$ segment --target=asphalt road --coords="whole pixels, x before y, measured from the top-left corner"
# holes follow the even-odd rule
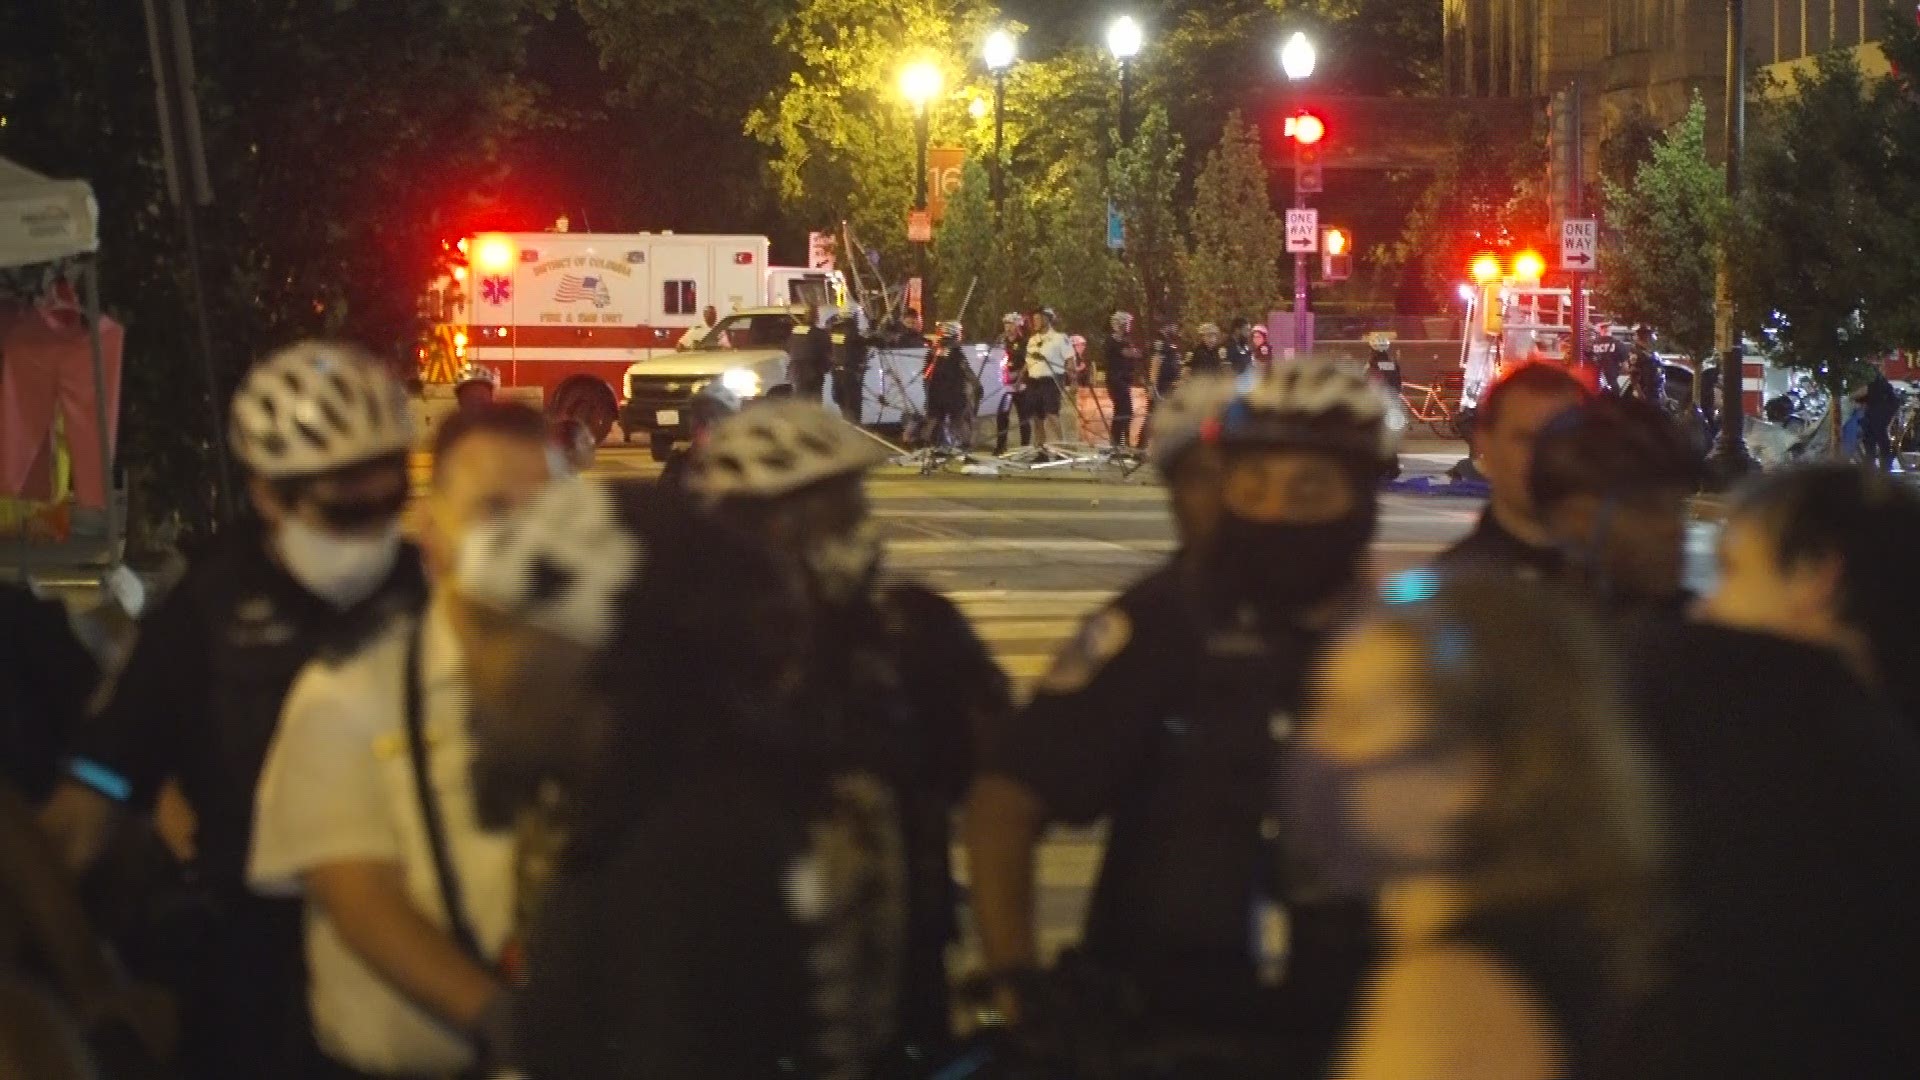
[[[1021,693],[1046,671],[1053,654],[1084,617],[1164,558],[1175,546],[1163,490],[1143,473],[1126,483],[1071,474],[980,477],[886,469],[869,481],[870,497],[888,543],[889,566],[943,591],[965,612]],[[1452,496],[1384,495],[1380,533],[1373,549],[1375,571],[1384,574],[1423,564],[1471,528],[1481,504]],[[1100,853],[1100,832],[1096,830],[1056,832],[1042,852],[1038,876],[1042,945],[1048,953],[1076,940]],[[603,448],[594,472],[609,476],[645,476],[657,471],[644,455],[616,446]],[[1439,473],[1459,457],[1458,450],[1439,445],[1402,458],[1410,473]],[[1690,545],[1698,581],[1711,554],[1712,526],[1696,526]],[[955,862],[964,880],[963,857]]]

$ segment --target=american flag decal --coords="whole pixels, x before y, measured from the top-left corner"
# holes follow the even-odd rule
[[[563,277],[555,293],[555,301],[561,303],[571,303],[581,300],[590,300],[596,308],[604,308],[610,305],[611,301],[610,293],[603,279],[598,276],[590,276],[584,277],[570,274]]]

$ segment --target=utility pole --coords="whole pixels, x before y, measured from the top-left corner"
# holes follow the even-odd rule
[[[1744,358],[1733,295],[1728,247],[1723,237],[1720,249],[1716,288],[1716,344],[1720,359],[1717,442],[1710,460],[1712,477],[1719,486],[1727,486],[1756,467],[1744,441],[1744,409],[1743,392]],[[1744,0],[1727,0],[1725,160],[1726,190],[1730,204],[1737,202],[1741,192],[1745,134],[1745,103]]]

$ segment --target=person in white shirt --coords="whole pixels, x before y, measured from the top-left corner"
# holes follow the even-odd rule
[[[1063,403],[1063,386],[1073,354],[1071,340],[1057,328],[1058,316],[1052,308],[1043,308],[1037,314],[1037,328],[1027,345],[1027,381],[1034,406],[1037,439],[1043,445],[1062,440],[1061,410]]]
[[[707,305],[702,312],[703,321],[689,328],[683,335],[676,346],[677,351],[691,349],[705,338],[717,323],[717,309],[712,305]],[[727,347],[728,343],[724,334],[718,345],[723,348]]]
[[[451,1075],[503,1054],[512,1014],[500,969],[513,930],[515,865],[512,835],[484,832],[477,821],[470,778],[469,695],[464,660],[447,613],[456,546],[466,532],[521,505],[550,480],[545,421],[535,410],[503,402],[457,415],[437,432],[431,490],[417,521],[431,587],[427,611],[381,628],[349,656],[314,661],[293,684],[259,787],[248,881],[259,893],[305,896],[310,1005],[321,1048],[348,1075],[383,1077]]]

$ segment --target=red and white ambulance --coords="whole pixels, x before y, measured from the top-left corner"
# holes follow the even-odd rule
[[[537,387],[549,414],[582,419],[597,439],[604,439],[616,419],[628,369],[673,352],[709,305],[722,317],[734,310],[776,305],[844,303],[845,287],[835,271],[769,266],[769,239],[752,235],[540,233],[482,233],[459,242],[458,263],[428,297],[443,350],[454,362],[483,364],[499,372],[504,387]],[[434,382],[446,365],[429,363],[422,377]]]

